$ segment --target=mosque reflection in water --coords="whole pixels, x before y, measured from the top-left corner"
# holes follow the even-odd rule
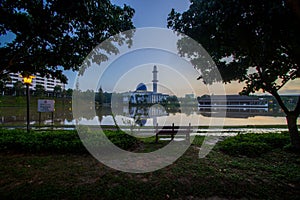
[[[123,106],[122,109],[113,110],[114,115],[120,115],[124,117],[132,119],[135,123],[136,125],[140,126],[151,125],[155,126],[158,122],[157,121],[158,118],[162,117],[169,116],[169,114],[164,106],[157,104],[156,105],[148,106]]]

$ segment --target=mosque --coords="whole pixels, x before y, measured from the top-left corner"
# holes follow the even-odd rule
[[[153,87],[153,91],[149,91],[147,90],[147,86],[143,83],[138,84],[135,91],[124,94],[123,99],[123,103],[138,104],[153,104],[160,103],[166,100],[169,96],[170,95],[159,93],[157,92],[158,74],[157,66],[154,66],[153,69],[152,74],[153,72],[153,81],[152,79]]]

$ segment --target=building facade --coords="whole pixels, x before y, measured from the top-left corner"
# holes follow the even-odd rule
[[[32,81],[32,85],[31,83],[30,88],[33,92],[38,84],[39,85],[43,86],[46,92],[53,92],[55,86],[60,86],[62,90],[65,90],[65,84],[60,81],[61,80],[51,78],[43,77],[42,77],[38,74],[36,74],[34,79]],[[19,81],[22,82],[23,82],[23,78],[17,73],[11,73],[9,74],[11,81],[6,84],[6,88],[13,88],[15,83]]]
[[[235,108],[239,107],[248,108],[268,108],[268,100],[264,98],[262,98],[255,96],[234,95],[214,95],[210,96],[208,95],[204,95],[202,96],[197,98],[199,107],[216,107]]]

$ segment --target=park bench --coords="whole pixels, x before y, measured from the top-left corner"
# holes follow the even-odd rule
[[[156,143],[158,143],[159,137],[160,136],[171,136],[171,140],[173,140],[175,135],[185,136],[186,141],[189,142],[190,142],[190,134],[192,131],[191,125],[189,122],[189,126],[175,126],[173,122],[172,125],[173,126],[166,126],[160,127],[159,128],[158,123],[155,128]]]

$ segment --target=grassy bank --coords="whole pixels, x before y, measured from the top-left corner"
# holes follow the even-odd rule
[[[24,107],[27,105],[26,96],[0,96],[0,107]],[[38,99],[46,99],[55,100],[56,107],[57,106],[70,106],[72,102],[70,101],[73,101],[69,98],[65,98],[47,97],[42,97],[30,96],[30,105],[36,107],[38,103]]]
[[[154,172],[142,174],[133,174],[121,172],[107,167],[96,160],[85,151],[72,152],[80,146],[69,147],[68,151],[63,151],[71,141],[77,141],[76,132],[35,132],[25,136],[21,140],[35,136],[35,138],[23,143],[33,143],[30,147],[17,151],[16,147],[4,145],[7,141],[22,137],[26,133],[0,130],[1,136],[0,142],[2,149],[0,155],[1,159],[0,172],[1,176],[0,183],[0,199],[62,199],[200,199],[204,198],[251,199],[300,199],[300,155],[283,150],[288,142],[288,134],[278,134],[268,135],[264,134],[256,135],[236,136],[219,143],[203,160],[198,158],[199,148],[204,137],[197,137],[186,153],[170,166]],[[115,143],[122,141],[128,145],[123,147],[135,152],[148,152],[160,148],[168,143],[167,141],[154,144],[154,138],[139,140],[124,140],[123,136],[113,139],[115,132],[106,132]],[[244,152],[252,151],[256,152],[257,146],[242,145],[234,146],[238,143],[246,143],[269,147],[257,154],[249,155]],[[34,147],[43,136],[43,141],[47,140],[48,148],[43,149]],[[57,145],[63,148],[58,151],[50,151],[53,141],[66,141]],[[233,153],[227,149],[234,149]]]

